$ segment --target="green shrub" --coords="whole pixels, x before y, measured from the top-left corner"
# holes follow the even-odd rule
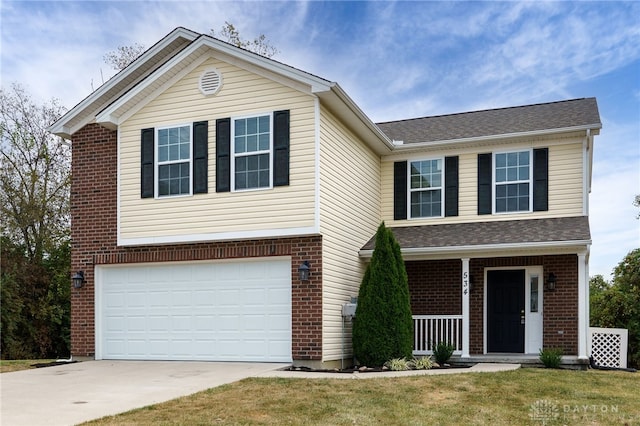
[[[592,277],[590,281],[590,323],[591,327],[622,328],[628,330],[628,367],[640,368],[640,249],[633,249],[625,257],[614,269],[612,282],[608,283],[600,276]]]
[[[433,366],[433,361],[430,356],[425,356],[420,358],[416,358],[412,361],[413,365],[416,370],[427,370],[432,368]]]
[[[410,304],[407,276],[399,245],[390,230],[386,228],[383,221],[377,230],[375,248],[370,262],[366,269],[360,289],[353,328],[353,342],[354,354],[360,365],[381,366],[388,360],[396,358],[411,358],[413,346],[413,325]]]
[[[562,358],[563,351],[559,348],[548,348],[546,349],[541,349],[539,354],[539,358],[546,368],[559,368]]]
[[[388,361],[383,365],[392,371],[403,371],[412,370],[414,367],[413,362],[408,360],[405,358],[395,358]]]
[[[433,355],[437,363],[441,365],[446,363],[452,355],[454,351],[454,346],[446,342],[440,342],[433,346]]]

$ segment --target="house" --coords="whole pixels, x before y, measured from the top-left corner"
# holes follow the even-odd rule
[[[587,361],[589,225],[588,206],[594,137],[601,127],[596,101],[590,98],[374,124],[338,84],[184,28],[177,28],[53,124],[50,131],[72,141],[72,271],[80,281],[72,290],[72,355],[100,359],[255,361],[330,366],[351,358],[349,318],[342,317],[342,307],[356,295],[373,247],[372,237],[381,221],[392,228],[402,248],[409,279],[416,338],[415,354],[429,353],[433,342],[449,339],[462,359],[491,355],[497,359],[536,353],[543,347],[561,347],[571,361]]]

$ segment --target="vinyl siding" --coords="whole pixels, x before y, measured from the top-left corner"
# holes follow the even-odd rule
[[[175,237],[179,242],[183,236],[203,234],[230,233],[241,231],[267,231],[289,229],[313,226],[315,222],[314,175],[315,130],[314,97],[221,61],[209,59],[150,102],[120,126],[119,158],[120,164],[120,239],[131,239],[162,237]],[[266,113],[284,109],[290,109],[290,185],[271,189],[240,192],[216,193],[215,119]],[[208,120],[208,182],[209,194],[154,199],[140,199],[140,131],[145,128],[184,124]],[[223,77],[223,86],[215,96],[203,96],[199,89],[199,76],[208,67],[215,67]]]
[[[328,111],[321,109],[320,182],[320,227],[323,238],[323,361],[341,359],[343,336],[341,309],[343,304],[350,301],[351,296],[357,296],[359,287],[366,265],[358,256],[359,249],[371,238],[380,222],[380,158],[352,133]],[[350,322],[345,322],[345,356],[351,356]]]
[[[540,140],[523,144],[486,146],[457,152],[451,150],[431,151],[427,154],[408,154],[401,157],[397,155],[383,158],[382,165],[382,216],[388,226],[423,225],[445,223],[456,223],[480,221],[524,219],[579,216],[583,214],[583,160],[582,155],[583,149],[582,140],[578,138],[559,140]],[[527,213],[483,215],[477,215],[477,153],[483,153],[549,147],[549,211]],[[393,161],[414,160],[450,156],[459,154],[459,216],[423,219],[393,220]]]

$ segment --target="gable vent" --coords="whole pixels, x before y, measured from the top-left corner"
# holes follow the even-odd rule
[[[205,95],[213,95],[217,93],[222,85],[222,77],[219,72],[215,69],[206,69],[201,76],[199,81],[200,91]]]

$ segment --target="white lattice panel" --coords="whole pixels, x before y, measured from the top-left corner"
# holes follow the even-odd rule
[[[599,328],[591,327],[589,330],[589,350],[596,364],[602,366],[620,368],[627,368],[628,329],[606,328]]]

